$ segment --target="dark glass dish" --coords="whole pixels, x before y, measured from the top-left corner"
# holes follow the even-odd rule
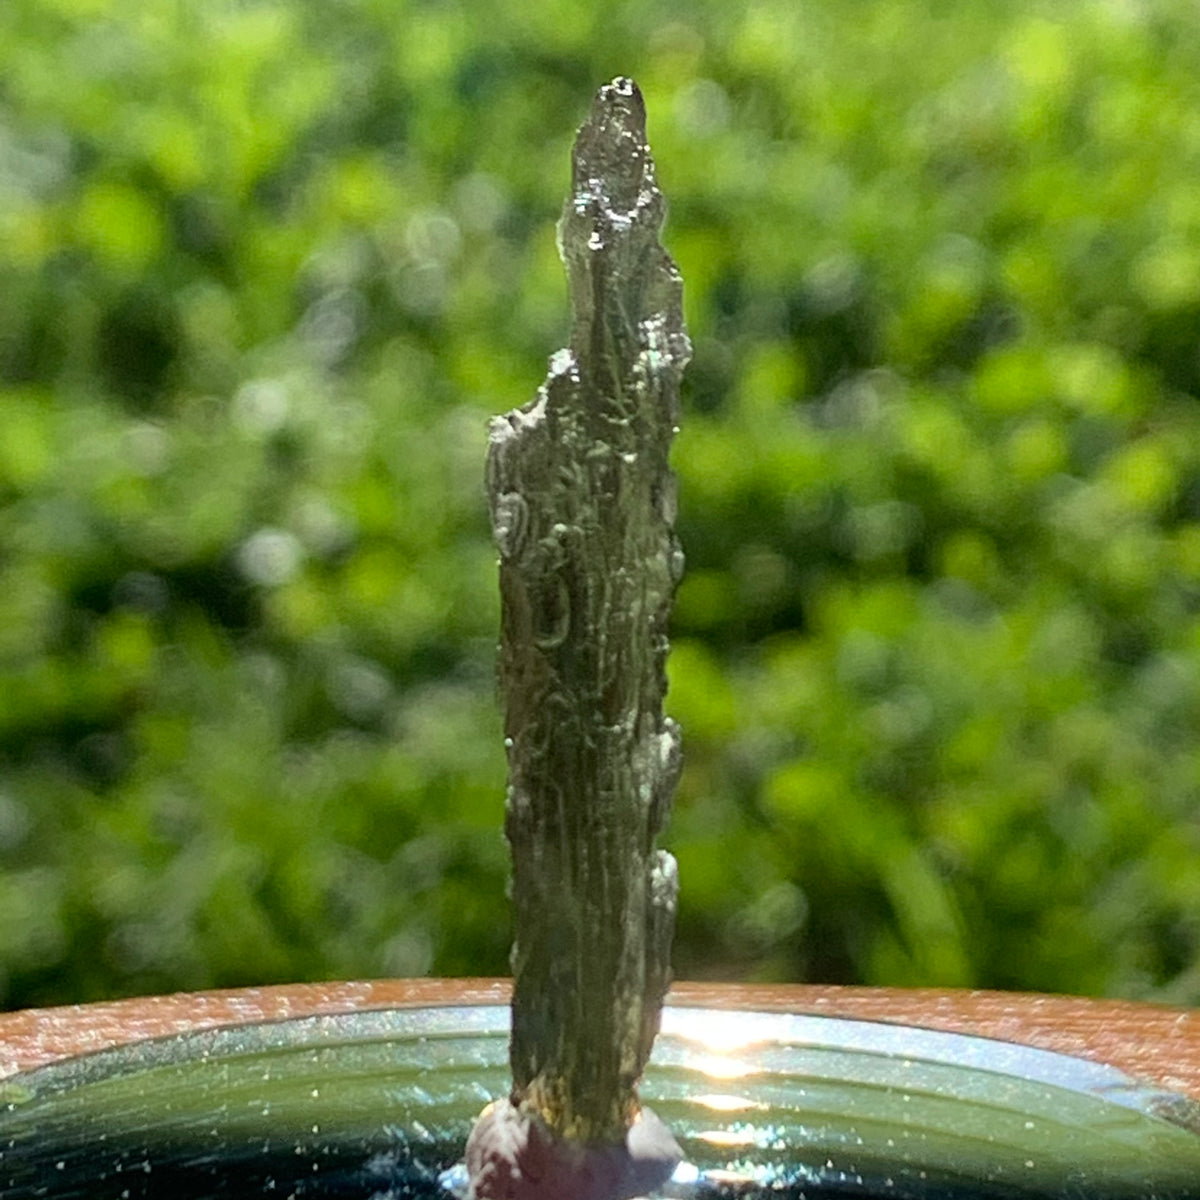
[[[887,1024],[805,1016],[674,1008],[668,1009],[642,1096],[674,1129],[686,1156],[661,1196],[705,1200],[726,1196],[811,1200],[832,1196],[930,1200],[1200,1200],[1200,1118],[1196,1104],[1181,1096],[1145,1088],[1112,1067],[1008,1043]],[[498,1006],[382,1009],[232,1027],[137,1043],[63,1061],[0,1081],[0,1199],[9,1200],[247,1197],[360,1197],[364,1200],[449,1200],[466,1185],[459,1162],[468,1131],[482,1106],[506,1089],[508,1009]]]

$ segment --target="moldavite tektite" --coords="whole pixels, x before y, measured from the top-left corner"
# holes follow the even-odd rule
[[[679,381],[691,350],[682,319],[682,278],[658,239],[666,208],[646,138],[644,102],[634,82],[621,77],[600,89],[574,144],[571,191],[558,229],[574,313],[569,347],[552,356],[547,380],[530,404],[492,421],[486,481],[501,571],[502,621],[499,670],[509,768],[505,829],[512,848],[515,921],[511,1099],[481,1117],[467,1150],[474,1197],[618,1197],[653,1187],[668,1174],[679,1150],[660,1122],[638,1105],[637,1084],[652,1048],[667,987],[677,885],[674,859],[655,847],[677,782],[680,760],[679,728],[663,714],[668,616],[684,559],[673,529],[677,494],[667,458],[679,413]]]

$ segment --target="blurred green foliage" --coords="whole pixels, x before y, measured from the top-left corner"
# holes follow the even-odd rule
[[[554,233],[573,132],[598,84],[624,72],[643,86],[696,348],[675,455],[689,573],[679,593],[670,708],[684,726],[687,764],[669,837],[683,870],[677,969],[682,976],[1014,987],[1200,1000],[1200,54],[1200,21],[1184,0],[1079,0],[1077,4],[727,3],[399,0],[5,0],[0,6],[0,1001],[9,1006],[170,989],[320,977],[503,972],[509,938],[501,815],[504,770],[492,668],[498,604],[481,485],[485,417],[530,399],[568,323]]]

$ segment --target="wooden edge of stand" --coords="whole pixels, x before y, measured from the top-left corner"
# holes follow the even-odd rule
[[[808,985],[689,984],[674,986],[668,1004],[797,1013],[872,1020],[989,1037],[1108,1063],[1144,1082],[1200,1100],[1200,1013],[1133,1002],[1018,993],[921,989],[914,990]],[[401,1006],[507,1004],[511,981],[499,979],[425,980],[427,979],[299,984],[155,996],[0,1014],[0,1078],[63,1058],[145,1039],[215,1027],[312,1015]]]

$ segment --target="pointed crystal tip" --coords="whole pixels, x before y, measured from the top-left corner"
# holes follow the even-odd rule
[[[644,137],[646,116],[645,106],[641,91],[631,78],[619,75],[610,83],[599,88],[593,102],[593,121],[600,112],[611,113],[614,117],[619,114],[626,124],[631,126]]]
[[[597,90],[588,119],[579,131],[573,153],[574,190],[576,194],[587,193],[605,198],[606,207],[619,211],[630,211],[635,205],[648,175],[653,183],[653,169],[646,137],[646,112],[642,94],[634,81],[627,77],[618,77]]]

